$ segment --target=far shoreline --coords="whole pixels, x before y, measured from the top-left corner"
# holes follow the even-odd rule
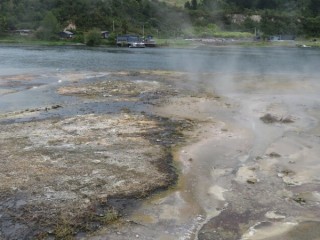
[[[259,48],[274,47],[286,47],[309,48],[315,49],[320,47],[320,41],[313,41],[306,39],[299,40],[281,41],[272,41],[260,40],[258,41],[250,39],[222,38],[211,37],[213,38],[199,38],[181,39],[177,38],[173,39],[172,38],[164,39],[156,39],[157,46],[151,48],[175,48],[177,49],[184,48],[188,49],[193,48],[199,48],[203,47],[207,48],[216,47],[255,47]],[[11,46],[17,45],[18,46],[69,46],[95,48],[118,48],[115,44],[105,43],[95,46],[88,46],[84,43],[68,41],[60,40],[55,41],[39,40],[17,39],[0,39],[0,46],[6,45]]]

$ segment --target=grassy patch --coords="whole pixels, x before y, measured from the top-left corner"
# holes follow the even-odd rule
[[[221,31],[223,32],[217,32],[213,34],[213,37],[230,38],[252,38],[253,36],[253,34],[246,32],[225,32]]]
[[[195,45],[195,43],[181,38],[176,38],[178,39],[156,39],[156,42],[158,46],[167,47],[178,47],[176,48],[183,47],[190,47],[194,45]]]
[[[73,234],[74,236],[74,230],[72,226],[68,223],[64,221],[65,222],[58,223],[54,231],[54,236],[55,234],[56,239],[63,239],[67,240],[70,239],[70,240],[74,239]]]
[[[34,39],[29,37],[11,36],[0,37],[0,44],[14,44],[31,45],[35,45],[54,46],[61,46],[75,44],[77,43],[69,41],[61,40],[54,40],[50,41],[46,40],[42,40]]]
[[[117,211],[113,208],[112,208],[103,215],[97,217],[97,220],[103,224],[105,224],[105,225],[117,220],[119,217],[119,215]]]

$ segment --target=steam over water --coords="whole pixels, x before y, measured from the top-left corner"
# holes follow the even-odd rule
[[[185,49],[156,48],[146,49],[111,48],[89,48],[82,46],[58,46],[54,47],[36,46],[21,46],[1,45],[0,50],[0,76],[11,75],[21,75],[27,74],[37,75],[36,82],[40,85],[54,84],[69,79],[64,79],[64,74],[86,72],[89,78],[101,72],[104,74],[109,71],[167,70],[172,71],[181,71],[190,73],[188,79],[188,83],[199,82],[199,73],[211,73],[218,74],[213,78],[204,79],[215,91],[221,94],[232,93],[240,89],[235,90],[235,83],[246,79],[238,74],[268,75],[272,74],[290,76],[317,75],[319,66],[320,51],[312,49],[286,48],[221,47],[209,48]],[[58,101],[50,92],[36,92],[29,91],[13,96],[9,95],[3,96],[0,102],[0,109],[15,110],[19,108],[32,107],[33,98],[30,96],[34,95],[45,104]],[[270,78],[254,77],[253,81],[266,81]],[[26,103],[32,106],[24,106]]]

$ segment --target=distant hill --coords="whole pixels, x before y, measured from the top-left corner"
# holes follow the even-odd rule
[[[216,36],[221,32],[247,32],[251,33],[258,32],[264,38],[271,36],[287,35],[316,37],[320,37],[320,0],[63,0],[0,0],[0,35],[19,30],[32,30],[37,38],[50,39],[55,38],[58,32],[71,25],[76,27],[76,36],[84,35],[92,29],[110,31],[113,35],[130,33],[142,35],[152,35],[165,38],[172,37],[211,37]]]

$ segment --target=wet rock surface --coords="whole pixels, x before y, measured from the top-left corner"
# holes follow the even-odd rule
[[[202,228],[198,234],[199,239],[209,240],[213,239],[220,240],[229,240],[240,239],[242,235],[242,232],[250,226],[249,223],[251,221],[258,218],[258,214],[253,212],[253,213],[248,210],[241,213],[235,212],[231,209],[229,209],[224,211],[216,217],[211,220],[207,223],[205,228]]]

